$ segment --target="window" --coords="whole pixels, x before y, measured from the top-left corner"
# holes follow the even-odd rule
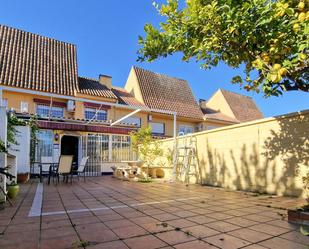
[[[8,107],[8,99],[4,98],[2,100],[2,106],[4,107]]]
[[[179,127],[179,132],[185,134],[189,134],[194,132],[194,130],[193,126],[181,125]]]
[[[134,154],[131,145],[131,140],[130,136],[120,135],[112,135],[112,161],[115,162],[128,161],[133,160]]]
[[[28,102],[21,101],[21,104],[20,109],[22,113],[27,113],[28,111]]]
[[[131,124],[135,124],[136,126],[141,127],[141,119],[137,117],[129,117],[124,120],[122,121],[125,123]]]
[[[52,157],[53,155],[53,145],[54,135],[52,130],[39,130],[36,136],[37,140],[35,143],[35,161],[40,162],[42,157]]]
[[[88,120],[96,120],[103,121],[107,120],[107,111],[105,110],[98,110],[94,108],[85,108],[85,119]]]
[[[64,109],[61,107],[56,107],[54,106],[50,108],[50,106],[38,104],[37,107],[36,114],[42,117],[48,117],[50,111],[50,116],[55,117],[63,117],[64,115]]]
[[[152,134],[163,135],[165,134],[165,127],[164,123],[160,123],[153,122],[149,123],[149,124],[152,130]]]

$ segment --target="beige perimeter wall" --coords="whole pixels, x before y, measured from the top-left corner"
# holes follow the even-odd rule
[[[235,190],[247,190],[280,195],[305,196],[306,194],[303,190],[302,178],[309,169],[309,109],[298,113],[294,113],[274,118],[268,118],[255,121],[197,133],[193,134],[196,136],[199,168],[202,183],[207,185],[218,186]],[[174,139],[163,140],[161,145],[165,152],[173,149]]]

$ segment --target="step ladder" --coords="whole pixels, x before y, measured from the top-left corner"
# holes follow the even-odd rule
[[[174,147],[174,171],[173,169],[174,178],[184,182],[189,185],[190,181],[190,177],[193,176],[195,177],[197,183],[199,183],[199,168],[197,154],[197,144],[196,137],[192,135],[185,135],[181,131],[175,140]]]

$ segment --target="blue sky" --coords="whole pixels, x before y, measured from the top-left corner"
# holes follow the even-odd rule
[[[208,71],[203,70],[193,61],[188,63],[182,62],[179,55],[173,56],[166,59],[161,59],[153,63],[136,63],[138,45],[137,41],[138,35],[143,35],[143,27],[145,23],[158,23],[160,19],[152,5],[152,0],[134,0],[126,1],[104,0],[61,0],[46,1],[36,0],[20,0],[4,1],[0,0],[1,5],[0,23],[6,25],[75,44],[77,45],[78,57],[78,68],[80,76],[96,77],[100,74],[106,74],[112,76],[114,85],[121,86],[125,84],[128,74],[132,65],[136,65],[153,71],[188,80],[196,98],[208,99],[219,87],[252,97],[263,112],[265,116],[277,115],[307,109],[309,105],[309,94],[300,92],[289,92],[281,97],[272,97],[265,99],[262,94],[250,93],[239,88],[239,86],[230,84],[230,79],[238,72],[222,64]],[[161,0],[156,2],[165,2]]]

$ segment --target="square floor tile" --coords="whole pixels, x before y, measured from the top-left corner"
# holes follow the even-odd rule
[[[110,242],[102,243],[94,245],[87,246],[87,249],[89,248],[94,249],[128,249],[128,248],[122,241],[118,240],[119,241],[114,241]]]
[[[194,240],[197,239],[192,236],[186,234],[182,231],[167,231],[169,232],[165,232],[156,234],[156,236],[170,245],[173,245],[182,243]]]
[[[235,225],[237,225],[243,227],[248,227],[254,225],[259,224],[260,223],[250,220],[240,217],[235,217],[233,218],[227,219],[224,221]]]
[[[187,243],[178,244],[174,246],[177,249],[187,249],[191,248],[198,249],[215,249],[218,247],[215,247],[209,244],[204,241],[200,240],[193,240],[195,241],[185,242]]]
[[[120,227],[112,229],[115,234],[117,234],[118,237],[122,239],[138,236],[145,235],[149,233],[144,229],[136,225],[132,226]]]
[[[246,246],[251,244],[250,242],[243,240],[227,234],[219,234],[205,239],[203,240],[218,247],[224,249],[234,249]]]
[[[168,224],[176,228],[177,227],[182,228],[196,225],[197,224],[193,222],[185,219],[174,219],[176,220],[167,221]]]
[[[215,221],[216,221],[216,219],[208,217],[209,216],[199,215],[198,216],[188,217],[187,219],[194,222],[198,224],[202,224],[209,223]]]
[[[247,228],[243,228],[241,229],[235,230],[228,233],[229,234],[241,239],[246,240],[250,242],[255,243],[268,239],[272,237],[272,235],[271,235],[256,231]]]
[[[259,225],[250,226],[249,228],[253,230],[262,232],[275,236],[277,236],[281,234],[289,232],[289,230],[287,229],[276,226],[274,226],[267,224],[257,224]]]
[[[268,248],[275,249],[307,249],[309,248],[305,245],[297,243],[292,241],[277,237],[274,237],[274,238],[264,241],[258,244]]]
[[[145,235],[147,236],[142,236],[124,240],[124,243],[128,245],[130,249],[146,249],[144,248],[150,249],[154,249],[163,247],[168,245],[156,237],[152,235]]]
[[[217,221],[215,222],[204,224],[206,226],[216,230],[220,232],[227,232],[241,228],[242,227],[238,226],[222,221]]]
[[[197,226],[188,227],[182,230],[189,231],[194,237],[199,238],[203,238],[212,236],[218,234],[220,234],[221,233],[213,229],[207,227],[203,225],[195,225]]]

